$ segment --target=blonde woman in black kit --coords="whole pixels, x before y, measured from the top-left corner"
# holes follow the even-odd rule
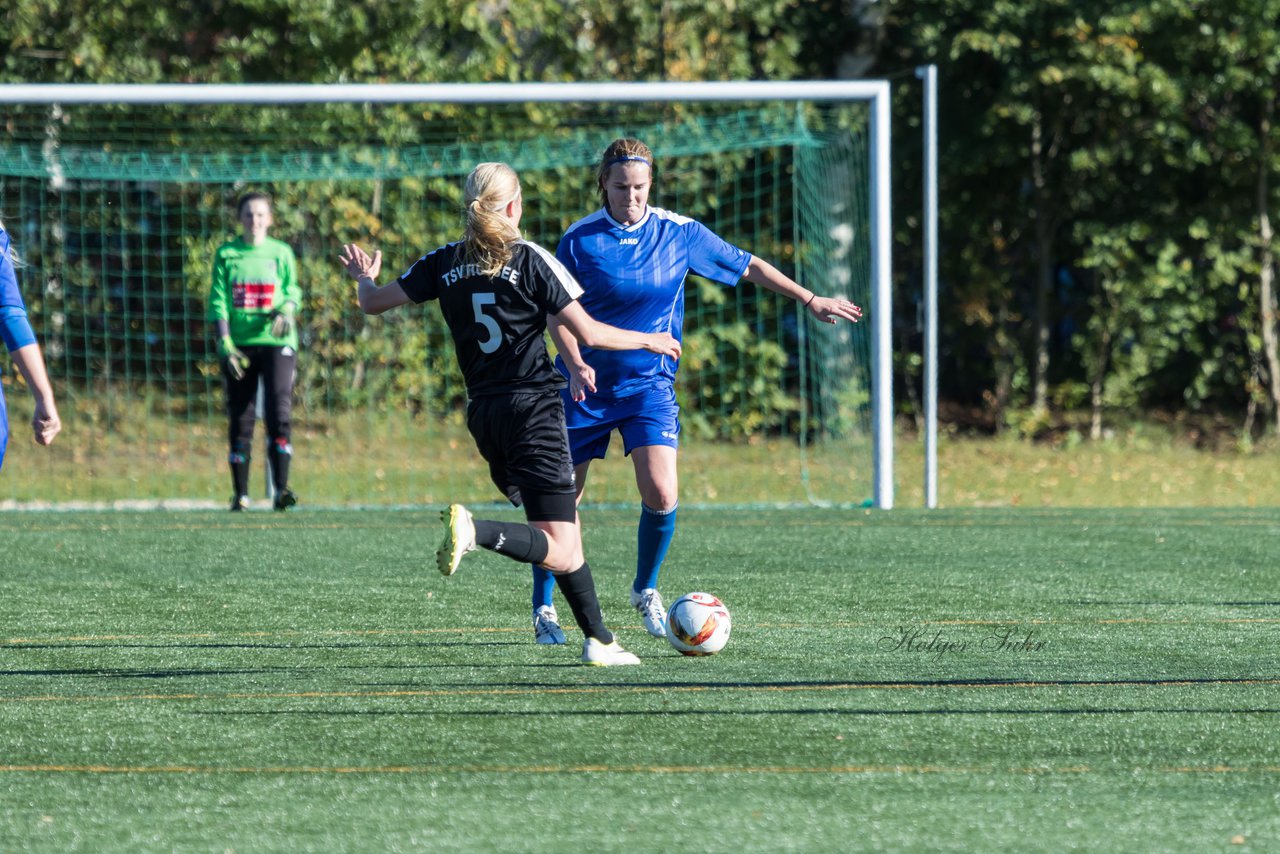
[[[575,488],[559,391],[565,384],[546,351],[543,334],[550,314],[584,345],[600,349],[642,349],[678,358],[680,345],[670,334],[624,331],[592,320],[577,302],[582,289],[550,252],[521,238],[522,195],[517,175],[506,163],[482,163],[470,173],[465,187],[466,229],[463,239],[436,249],[418,260],[394,282],[380,287],[381,251],[371,256],[356,244],[345,245],[340,260],[358,284],[358,301],[365,314],[377,314],[402,305],[438,299],[468,391],[467,426],[489,466],[493,482],[514,505],[524,507],[528,524],[475,520],[465,507],[455,504],[444,511],[445,536],[436,556],[439,570],[452,576],[464,555],[479,546],[525,564],[531,562],[551,570],[584,635],[583,662],[590,665],[631,665],[640,661],[618,644],[603,621],[590,568],[584,557],[575,503]]]

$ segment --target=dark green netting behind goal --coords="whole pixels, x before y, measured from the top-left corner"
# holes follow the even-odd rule
[[[294,414],[294,486],[307,504],[377,505],[491,501],[496,497],[462,423],[465,394],[439,312],[430,305],[372,319],[361,315],[336,257],[343,241],[383,250],[385,282],[425,252],[460,235],[461,180],[477,162],[502,159],[518,169],[525,192],[524,235],[552,249],[568,224],[597,208],[593,166],[607,142],[622,135],[645,139],[658,159],[651,203],[699,219],[728,240],[769,261],[820,294],[845,294],[867,307],[870,269],[867,146],[859,109],[796,104],[615,107],[538,105],[491,107],[443,105],[194,108],[0,107],[0,213],[22,258],[20,281],[58,393],[66,430],[51,449],[35,449],[15,435],[0,498],[22,502],[170,501],[220,504],[229,494],[222,392],[205,311],[213,251],[237,232],[233,203],[246,190],[263,190],[273,197],[276,236],[295,248],[305,295]],[[682,409],[682,498],[686,503],[863,502],[871,496],[869,326],[817,325],[792,303],[748,283],[728,289],[691,276],[678,392]],[[589,501],[634,502],[631,465],[612,457],[593,467]],[[4,379],[13,424],[22,426],[30,399],[9,371]]]

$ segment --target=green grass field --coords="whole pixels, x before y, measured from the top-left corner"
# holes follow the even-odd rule
[[[698,588],[722,595],[734,613],[734,635],[722,655],[688,660],[642,632],[624,602],[634,533],[631,512],[585,512],[587,545],[608,619],[644,666],[595,670],[576,665],[582,637],[571,630],[569,647],[536,647],[529,626],[527,572],[489,553],[470,557],[449,580],[429,569],[439,524],[432,512],[166,513],[7,513],[0,516],[6,570],[0,577],[0,851],[701,850],[1276,850],[1280,845],[1280,570],[1280,513],[1274,510],[685,511],[662,586],[669,597]]]

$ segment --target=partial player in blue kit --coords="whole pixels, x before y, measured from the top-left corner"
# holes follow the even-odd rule
[[[32,393],[35,405],[32,423],[35,441],[41,445],[49,445],[61,429],[61,425],[43,357],[30,324],[17,282],[15,256],[8,233],[0,222],[0,336]],[[8,419],[2,390],[0,390],[0,466],[2,466],[8,441]]]
[[[594,317],[613,326],[644,332],[668,332],[680,340],[684,321],[685,281],[690,272],[729,287],[743,279],[800,302],[814,318],[827,323],[859,321],[863,311],[847,299],[821,297],[800,285],[773,266],[724,240],[698,221],[648,204],[654,166],[652,150],[638,139],[616,139],[606,148],[596,169],[601,209],[573,224],[564,235],[555,254],[583,287],[582,306]],[[665,608],[656,583],[675,531],[678,502],[677,448],[680,425],[675,393],[676,360],[639,351],[607,352],[580,346],[553,321],[548,325],[560,354],[555,365],[569,380],[569,388],[562,392],[579,502],[585,489],[590,461],[604,457],[614,430],[621,435],[624,452],[632,458],[641,504],[637,538],[637,563],[630,599],[651,636],[665,637]],[[535,638],[539,643],[564,643],[552,601],[553,582],[549,574],[534,566],[533,615]]]

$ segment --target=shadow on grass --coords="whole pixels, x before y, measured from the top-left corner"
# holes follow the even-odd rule
[[[1138,679],[1032,680],[1026,679],[966,679],[887,681],[828,681],[750,682],[623,682],[591,685],[536,682],[507,682],[482,685],[473,682],[416,684],[412,683],[363,683],[365,687],[411,690],[529,691],[590,691],[609,688],[627,690],[694,692],[724,690],[788,691],[827,690],[920,689],[963,687],[1171,687],[1197,685],[1280,684],[1280,677],[1209,677],[1187,678],[1169,677]]]
[[[992,715],[1033,716],[1175,714],[1280,714],[1280,709],[1272,708],[1159,708],[1153,709],[1123,708],[1009,709],[872,709],[793,708],[760,710],[700,709],[676,710],[574,710],[550,712],[543,710],[490,710],[476,711],[438,710],[234,710],[193,712],[198,715],[220,716],[381,717],[418,716],[467,717],[677,717],[686,716],[767,716],[818,715],[885,717],[910,716],[977,716]]]
[[[50,644],[24,643],[7,645],[8,649],[36,650],[49,649],[117,650],[134,649],[189,650],[216,649],[246,650],[319,650],[374,649],[399,649],[453,647],[523,647],[529,645],[523,641],[477,641],[468,639],[459,641],[413,641],[401,643],[368,643],[362,642],[317,644],[265,643],[141,644],[118,644],[54,643]]]
[[[0,671],[0,677],[94,677],[114,679],[129,679],[133,678],[156,679],[202,677],[238,676],[289,673],[293,668],[256,668],[234,669],[117,669],[83,668],[76,669],[16,670]]]
[[[1280,607],[1280,601],[1198,601],[1188,600],[1166,601],[1131,600],[1064,600],[1057,604],[1088,606],[1201,606],[1224,607]]]

